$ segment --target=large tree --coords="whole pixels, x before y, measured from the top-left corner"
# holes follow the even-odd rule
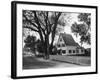
[[[45,57],[47,60],[49,57],[50,52],[52,52],[53,45],[56,33],[57,33],[57,29],[58,25],[65,26],[65,22],[63,17],[64,15],[60,12],[55,12],[41,11],[26,10],[23,10],[23,28],[26,28],[30,29],[35,32],[38,33],[43,47],[45,51],[44,55],[45,54],[44,58]]]
[[[81,45],[84,43],[86,43],[90,45],[91,43],[91,36],[90,31],[91,33],[91,26],[90,28],[91,24],[91,14],[89,13],[81,13],[78,15],[78,19],[80,23],[75,22],[75,23],[72,24],[71,28],[72,32],[77,36],[75,37],[80,36],[80,41]]]

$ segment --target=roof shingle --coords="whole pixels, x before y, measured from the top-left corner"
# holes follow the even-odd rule
[[[60,37],[61,35],[64,41],[67,46],[79,46],[79,44],[75,42],[75,41],[72,36],[72,35],[64,33],[60,33]]]

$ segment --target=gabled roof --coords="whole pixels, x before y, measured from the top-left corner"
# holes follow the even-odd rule
[[[64,33],[60,33],[60,34],[59,38],[61,35],[64,41],[67,46],[79,46],[79,44],[75,42],[75,41],[72,36],[72,35]]]

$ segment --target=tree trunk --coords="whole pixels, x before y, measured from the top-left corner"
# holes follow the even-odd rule
[[[50,55],[49,51],[50,53],[49,48],[49,37],[48,34],[45,38],[45,53],[44,57],[45,59],[49,59],[50,58],[49,55]]]

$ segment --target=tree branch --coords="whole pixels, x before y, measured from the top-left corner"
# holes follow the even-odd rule
[[[33,12],[35,16],[35,21],[38,25],[39,32],[40,31],[42,31],[45,36],[45,31],[41,26],[39,22],[40,22],[35,11],[33,11]]]
[[[22,28],[27,28],[33,30],[31,31],[39,32],[39,31],[31,27],[25,26]]]
[[[27,21],[35,27],[37,28],[37,27],[33,22],[32,24],[31,20],[30,20],[26,17],[27,16],[23,14],[24,18],[25,16],[26,21]]]
[[[59,17],[60,17],[62,13],[60,11],[56,17],[55,23],[53,29],[52,33],[52,37],[51,46],[53,46],[54,39],[57,26],[57,21],[58,23]]]

